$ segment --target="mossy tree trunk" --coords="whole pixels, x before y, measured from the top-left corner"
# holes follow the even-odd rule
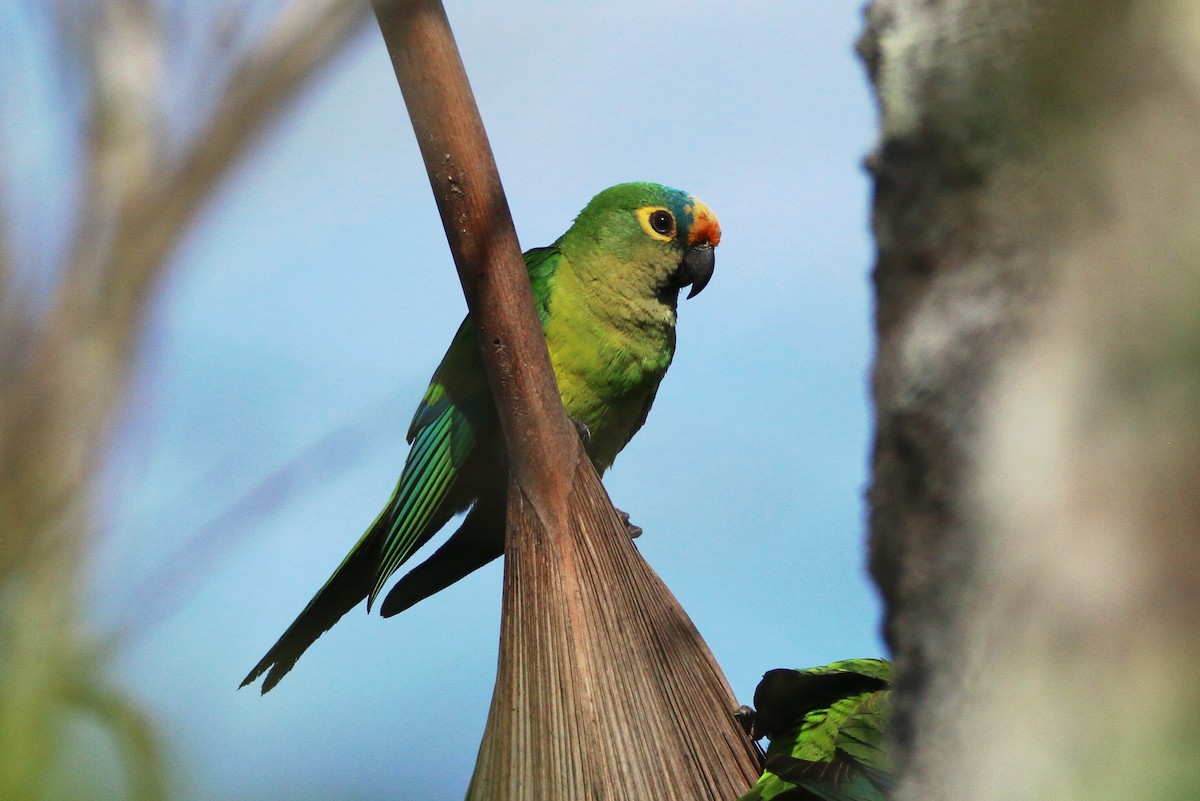
[[[870,493],[871,567],[887,603],[886,633],[897,660],[895,743],[901,773],[897,799],[1036,798],[1196,798],[1200,790],[1200,686],[1194,678],[1200,647],[1200,263],[1200,17],[1186,0],[1067,2],[875,0],[860,47],[879,101],[881,137],[869,163],[874,175],[878,352],[872,380],[878,421]]]

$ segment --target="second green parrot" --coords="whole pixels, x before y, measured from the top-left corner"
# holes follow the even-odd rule
[[[767,672],[754,693],[755,710],[744,713],[751,722],[752,737],[770,737],[763,773],[754,787],[737,801],[885,801],[892,787],[892,767],[886,750],[885,733],[890,711],[891,662],[878,659],[849,659],[819,667],[802,669],[776,669]]]
[[[587,454],[601,475],[642,425],[674,353],[677,298],[682,288],[691,287],[688,298],[700,292],[711,279],[720,232],[718,221],[706,205],[686,193],[650,182],[612,186],[592,199],[565,234],[549,247],[529,250],[524,258],[565,411],[581,429]],[[391,575],[456,514],[469,510],[459,529],[438,550],[392,587],[382,604],[382,616],[395,615],[503,554],[507,483],[503,439],[469,315],[456,333],[413,418],[407,437],[412,446],[395,490],[380,514],[288,629],[244,679],[242,687],[265,674],[262,692],[272,689],[316,639],[365,598],[369,610]]]

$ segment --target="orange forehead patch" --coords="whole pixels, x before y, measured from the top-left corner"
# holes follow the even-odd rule
[[[694,245],[704,243],[714,246],[719,244],[721,237],[721,231],[719,223],[715,215],[707,205],[692,197],[691,203],[686,209],[692,216],[692,224],[689,231],[688,245]]]

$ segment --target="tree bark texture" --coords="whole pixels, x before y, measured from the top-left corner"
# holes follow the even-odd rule
[[[1184,0],[1072,2],[875,0],[860,47],[880,106],[880,138],[868,163],[874,175],[878,352],[871,379],[877,419],[870,492],[871,568],[887,602],[886,633],[898,666],[894,733],[900,799],[1027,798],[1196,798],[1200,792],[1200,687],[1193,677],[1200,652],[1200,361],[1200,251],[1195,233],[1200,195],[1200,12]]]
[[[497,684],[468,799],[513,799],[732,799],[754,782],[758,769],[757,752],[732,715],[737,702],[708,649],[681,607],[633,546],[562,408],[528,280],[497,170],[440,0],[375,0],[374,7],[413,123],[479,340],[506,441],[510,474],[503,609]]]

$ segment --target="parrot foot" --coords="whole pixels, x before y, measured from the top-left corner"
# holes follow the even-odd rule
[[[586,446],[591,443],[592,434],[587,424],[580,420],[572,417],[568,418],[575,428],[578,435],[582,443]]]
[[[616,509],[618,517],[625,526],[628,534],[631,539],[635,539],[639,537],[644,533],[641,527],[631,523],[629,513]]]
[[[752,736],[753,725],[756,715],[755,709],[743,704],[733,711],[732,715],[747,735]]]

